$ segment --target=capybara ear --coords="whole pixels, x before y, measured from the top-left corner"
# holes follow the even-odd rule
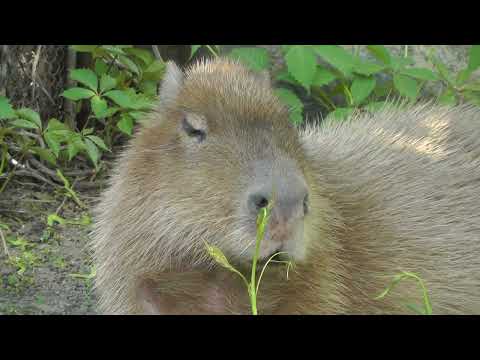
[[[166,70],[162,82],[159,95],[161,104],[167,104],[175,101],[182,85],[184,79],[184,75],[180,68],[173,62],[170,61],[166,63]]]
[[[225,314],[229,313],[227,306],[227,297],[226,290],[222,288],[222,284],[218,283],[205,274],[198,272],[189,272],[187,273],[166,273],[143,279],[139,281],[136,291],[137,303],[142,314],[151,315],[204,315]]]

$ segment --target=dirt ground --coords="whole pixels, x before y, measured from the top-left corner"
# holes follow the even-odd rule
[[[89,212],[79,207],[73,200],[66,198],[62,192],[27,184],[25,179],[13,179],[0,197],[0,314],[95,314],[95,298],[92,288],[92,278],[94,271],[89,262],[88,238],[91,227],[91,218]],[[90,209],[95,200],[96,191],[77,193]],[[51,227],[47,224],[49,215],[55,213],[68,222],[63,224],[54,223]]]

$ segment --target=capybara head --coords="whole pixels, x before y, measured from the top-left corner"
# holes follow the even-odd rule
[[[260,249],[260,259],[279,251],[288,252],[291,257],[301,259],[306,251],[303,236],[303,221],[309,210],[309,190],[304,174],[305,163],[297,132],[288,119],[288,110],[273,93],[268,79],[262,74],[253,73],[230,59],[197,63],[184,74],[174,63],[169,63],[161,91],[161,111],[162,121],[147,128],[138,136],[143,148],[149,149],[152,168],[149,181],[153,192],[158,194],[158,215],[170,220],[168,224],[174,238],[169,245],[183,250],[204,249],[203,241],[219,246],[232,260],[241,262],[252,258],[256,234],[256,220],[259,210],[274,201],[270,222]]]

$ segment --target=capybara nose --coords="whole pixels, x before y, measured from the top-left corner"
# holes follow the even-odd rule
[[[268,183],[259,189],[248,195],[248,207],[252,213],[257,214],[261,208],[267,207],[273,200],[273,208],[272,212],[276,217],[286,221],[293,217],[297,217],[305,215],[308,211],[308,191],[306,186],[299,176],[294,175],[277,179],[273,182]]]

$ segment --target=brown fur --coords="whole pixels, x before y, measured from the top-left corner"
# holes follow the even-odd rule
[[[147,313],[250,313],[245,287],[239,278],[214,265],[205,252],[203,240],[219,246],[236,265],[246,268],[239,255],[251,238],[251,228],[238,213],[243,193],[249,182],[245,172],[251,159],[285,157],[293,159],[302,173],[309,188],[310,210],[304,220],[304,239],[307,249],[306,258],[299,258],[287,281],[282,267],[272,267],[263,278],[259,296],[259,312],[265,314],[354,314],[405,313],[404,299],[420,301],[420,288],[411,282],[400,283],[393,293],[382,300],[373,300],[401,270],[416,272],[426,281],[435,314],[480,313],[480,111],[469,107],[450,108],[428,105],[407,109],[386,108],[374,115],[357,115],[343,123],[332,122],[298,131],[287,122],[288,113],[273,94],[268,82],[232,61],[218,60],[199,64],[188,70],[178,93],[164,95],[162,102],[119,159],[108,190],[97,209],[93,243],[97,273],[96,284],[100,298],[100,309],[106,313],[124,314]],[[179,130],[179,123],[185,113],[195,114],[208,128],[205,147],[192,145]]]

